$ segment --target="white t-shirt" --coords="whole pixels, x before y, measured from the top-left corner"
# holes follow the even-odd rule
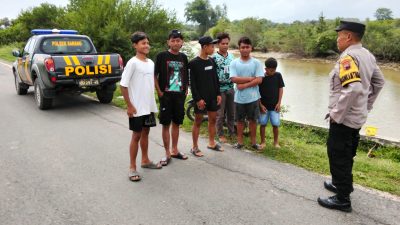
[[[156,103],[155,99],[154,72],[154,62],[150,59],[145,60],[147,61],[142,61],[135,57],[132,57],[128,62],[125,67],[121,78],[120,85],[128,88],[129,96],[131,102],[138,112],[133,117],[137,117],[150,114],[152,112],[158,112]]]

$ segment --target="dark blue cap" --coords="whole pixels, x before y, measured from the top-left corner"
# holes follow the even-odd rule
[[[364,34],[365,30],[365,25],[361,23],[357,22],[349,21],[345,21],[341,20],[340,23],[340,25],[335,29],[337,33],[338,32],[344,30],[346,30],[359,34],[361,38]]]
[[[200,38],[199,41],[199,42],[201,46],[209,44],[216,44],[218,41],[218,39],[213,39],[209,36],[204,36]]]

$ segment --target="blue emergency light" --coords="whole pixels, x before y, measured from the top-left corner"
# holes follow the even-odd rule
[[[78,31],[74,30],[66,30],[50,29],[35,29],[30,32],[34,35],[54,34],[78,34]]]

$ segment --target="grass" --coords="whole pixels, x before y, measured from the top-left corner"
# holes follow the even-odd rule
[[[300,125],[287,121],[282,121],[282,125],[280,128],[280,139],[281,149],[274,148],[272,144],[273,139],[272,135],[271,126],[267,127],[266,135],[267,141],[267,145],[262,153],[257,153],[269,158],[279,161],[292,164],[323,175],[329,175],[329,166],[326,151],[327,130],[322,128],[318,128]],[[358,184],[400,196],[400,148],[392,146],[384,146],[371,141],[361,141],[359,147],[353,170],[354,182]],[[12,49],[16,48],[17,44],[13,45],[5,46],[0,46],[0,58],[12,62],[14,58],[11,54]],[[121,108],[126,108],[126,104],[121,96],[119,85],[117,86],[112,103]],[[182,127],[186,132],[191,132],[192,123],[186,116]],[[207,123],[202,123],[201,135],[206,136],[208,132],[207,129]],[[367,157],[367,153],[373,146],[376,157],[372,158]],[[245,146],[250,149],[249,137],[245,137]],[[87,93],[89,96],[96,97],[96,93]],[[259,131],[257,131],[257,139],[259,142]],[[230,139],[231,144],[235,142],[235,139]]]
[[[2,59],[9,62],[13,62],[16,58],[12,55],[12,51],[15,49],[20,49],[21,51],[21,44],[19,43],[14,43],[12,44],[0,46],[0,59]]]
[[[281,148],[277,149],[273,147],[272,142],[273,138],[272,133],[272,128],[268,126],[266,132],[266,136],[267,144],[262,153],[256,153],[275,160],[292,164],[323,175],[330,175],[327,155],[326,150],[327,129],[304,126],[287,121],[283,121],[280,130],[280,140]],[[354,182],[358,184],[400,196],[400,148],[392,146],[383,146],[371,141],[364,140],[360,142],[353,170]],[[183,126],[184,130],[190,132],[192,123],[186,117]],[[368,150],[375,146],[374,150],[375,158],[370,158],[367,156]],[[201,135],[205,135],[208,133],[207,128],[207,124],[203,123],[201,130]],[[251,150],[249,137],[245,137],[245,144],[247,148]],[[259,143],[259,130],[257,130],[257,140]],[[229,139],[230,143],[234,143],[236,140]]]

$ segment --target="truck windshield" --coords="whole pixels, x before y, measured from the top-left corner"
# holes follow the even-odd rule
[[[92,50],[92,45],[88,40],[84,38],[70,37],[50,37],[52,38],[47,38],[43,41],[41,45],[41,49],[44,53],[51,54],[65,54],[72,53],[76,54],[83,53],[90,53]]]

